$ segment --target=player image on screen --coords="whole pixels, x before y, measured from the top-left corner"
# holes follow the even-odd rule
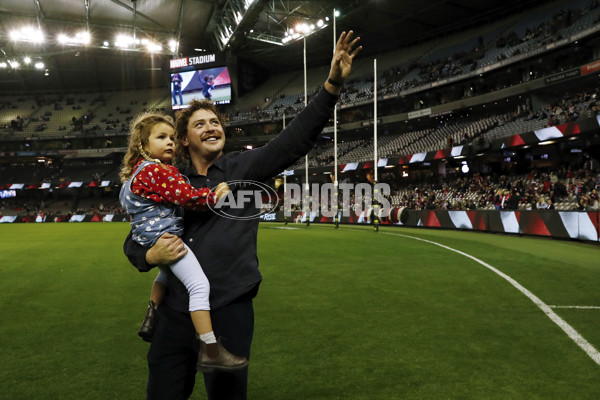
[[[176,73],[171,75],[173,105],[177,105],[177,98],[179,98],[179,105],[183,105],[182,90],[182,85],[183,79],[181,74],[180,73]]]
[[[217,67],[198,70],[175,72],[171,74],[171,81],[173,84],[171,89],[172,97],[172,106],[173,110],[181,109],[187,107],[192,99],[206,99],[211,100],[216,104],[229,104],[231,101],[231,81],[227,67]],[[181,100],[176,95],[174,84],[178,79],[177,74],[181,77]]]
[[[205,99],[210,100],[212,99],[211,91],[215,88],[214,81],[214,76],[212,75],[205,75],[201,78],[200,78],[203,89],[202,93],[205,98]],[[200,77],[200,73],[199,72],[198,77]]]

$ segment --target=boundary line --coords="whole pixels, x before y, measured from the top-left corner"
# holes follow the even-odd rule
[[[442,244],[432,241],[412,236],[397,233],[387,232],[378,232],[381,234],[403,237],[421,241],[435,245],[456,253],[468,258],[476,262],[495,273],[504,279],[533,302],[539,309],[545,313],[548,318],[564,331],[570,339],[574,341],[597,365],[600,365],[600,352],[582,336],[576,330],[553,311],[552,308],[515,280],[503,272],[481,260],[469,254]],[[348,230],[360,230],[351,228]],[[367,229],[365,232],[369,232]]]
[[[563,305],[549,305],[550,308],[563,309],[599,309],[600,311],[600,306],[581,306],[573,305],[575,306]]]

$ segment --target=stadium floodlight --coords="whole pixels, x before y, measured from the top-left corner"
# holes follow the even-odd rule
[[[7,68],[7,66],[8,66],[6,62],[0,62],[0,68]]]
[[[280,45],[285,45],[291,42],[303,39],[322,29],[326,28],[328,25],[323,19],[319,19],[316,23],[306,22],[298,23],[295,27],[284,30],[284,37],[280,39],[276,37],[263,34],[256,34],[248,35],[249,39]]]
[[[35,63],[34,67],[37,69],[44,69],[45,66],[43,62],[38,62],[36,63]]]
[[[122,34],[118,34],[115,39],[114,45],[117,47],[126,49],[133,46],[137,42],[135,41],[139,42],[139,40],[135,40],[132,36]]]
[[[83,31],[76,34],[76,38],[78,39],[81,44],[87,45],[91,43],[91,37],[90,33],[86,31]]]
[[[172,53],[176,53],[179,44],[178,43],[176,40],[173,39],[169,41],[168,45],[169,49]]]
[[[8,63],[13,69],[16,69],[20,67],[20,63],[18,61],[14,60],[9,60]]]
[[[67,44],[69,40],[68,36],[62,33],[57,35],[57,41],[61,44]]]
[[[150,53],[160,52],[162,50],[162,46],[159,44],[152,42],[148,41],[145,45],[147,49]]]
[[[145,37],[140,39],[134,37],[126,34],[119,34],[115,37],[114,46],[123,50],[136,51],[143,51],[145,50],[151,53],[163,52],[163,45],[149,37]],[[168,46],[169,50],[173,53],[177,50],[178,42],[174,40],[170,40]],[[109,42],[104,42],[104,48],[109,47]]]
[[[24,57],[24,59],[23,60],[26,65],[29,65],[31,62],[32,61],[30,57]]]
[[[309,32],[310,30],[309,25],[305,23],[301,23],[297,25],[296,24],[295,31],[298,33],[303,33],[305,34]]]
[[[44,43],[44,36],[40,29],[35,28],[31,26],[26,26],[19,29],[13,30],[9,33],[10,39],[14,41],[22,41],[36,43]]]
[[[272,39],[268,41],[264,39],[264,35],[258,36],[248,36],[252,39],[275,44],[284,45],[289,43],[292,41],[299,40],[309,36],[317,31],[326,27],[327,26],[322,20],[318,20],[317,24],[300,23],[293,28],[289,29],[284,32],[284,37],[278,40],[278,39],[273,37]]]
[[[67,45],[89,45],[91,42],[91,36],[89,32],[85,31],[81,31],[72,36],[66,35],[68,34],[61,33],[57,35],[57,40],[60,44]]]

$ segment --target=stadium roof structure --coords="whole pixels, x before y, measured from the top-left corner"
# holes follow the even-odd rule
[[[167,81],[168,59],[180,56],[190,56],[206,52],[224,51],[261,68],[276,72],[302,68],[302,40],[280,43],[281,39],[300,23],[315,24],[321,19],[326,27],[307,38],[307,56],[313,65],[326,65],[332,52],[333,36],[331,27],[334,9],[341,13],[336,20],[337,32],[353,29],[360,35],[367,54],[399,48],[490,22],[549,1],[531,0],[335,0],[313,1],[276,0],[1,0],[0,5],[0,92],[7,93],[29,91],[77,91],[87,89],[128,89],[157,86]]]

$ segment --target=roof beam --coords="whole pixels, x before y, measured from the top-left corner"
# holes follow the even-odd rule
[[[216,29],[214,35],[220,50],[222,51],[229,47],[233,48],[244,40],[246,32],[252,29],[264,6],[267,0],[256,0],[247,6],[248,0],[227,0],[226,4],[224,5],[218,20]]]
[[[44,21],[47,22],[54,23],[62,25],[74,25],[81,26],[81,21],[73,21],[58,19],[54,18],[44,17]],[[37,18],[34,15],[4,11],[0,11],[0,16],[4,15],[12,17],[21,18]],[[114,24],[108,24],[89,22],[87,25],[92,28],[100,28],[108,30],[114,30],[116,25]],[[162,34],[173,34],[173,31],[163,27],[165,29],[144,29],[144,32],[148,32]],[[139,13],[138,13],[138,15],[144,15]]]
[[[183,21],[184,1],[185,0],[181,0],[179,12],[178,17],[177,29],[175,34],[178,45],[179,44],[181,39],[181,34]],[[172,53],[177,54],[179,49],[177,47]]]
[[[85,17],[86,27],[86,31],[88,32],[90,31],[89,27],[90,7],[90,0],[85,0],[84,6],[85,6],[86,13]]]
[[[110,1],[123,7],[135,14],[147,20],[160,27],[165,31],[171,33],[173,32],[155,20],[142,13],[136,11],[135,7],[136,1],[133,1],[134,5],[134,8],[131,7],[125,4],[118,0],[110,0]]]
[[[44,15],[43,12],[39,3],[39,0],[33,0],[35,9],[36,9],[36,14],[38,26],[38,28],[41,32],[41,26],[40,15],[43,19]]]

